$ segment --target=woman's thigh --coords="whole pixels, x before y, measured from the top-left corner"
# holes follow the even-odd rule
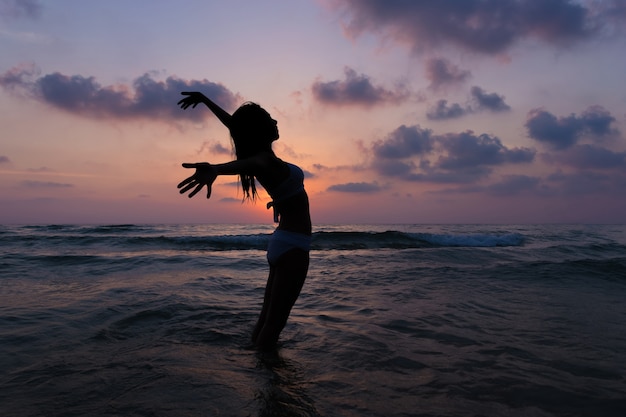
[[[272,304],[271,308],[277,314],[283,315],[288,314],[295,303],[299,295],[303,285],[308,271],[309,261],[309,252],[299,249],[292,249],[281,256],[280,259],[274,267],[274,273],[271,292]]]

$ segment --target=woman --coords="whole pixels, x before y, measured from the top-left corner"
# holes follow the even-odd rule
[[[230,131],[237,160],[222,164],[196,163],[184,163],[183,167],[196,169],[194,174],[177,185],[181,194],[188,192],[190,198],[207,186],[207,199],[211,194],[212,185],[218,175],[239,175],[244,197],[254,201],[258,195],[255,181],[259,182],[274,200],[267,207],[274,207],[274,220],[279,224],[269,241],[267,255],[270,269],[261,313],[252,335],[252,343],[261,350],[273,349],[302,288],[308,271],[311,236],[311,223],[308,198],[303,185],[304,176],[301,169],[278,158],[272,150],[272,143],[279,138],[276,120],[272,119],[268,112],[255,103],[245,103],[230,115],[200,92],[182,92],[186,97],[177,103],[184,109],[203,102]]]

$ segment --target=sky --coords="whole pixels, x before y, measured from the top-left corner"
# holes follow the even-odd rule
[[[278,157],[304,168],[314,224],[384,223],[438,224],[626,223],[626,2],[619,0],[234,0],[136,1],[0,0],[0,224],[273,223],[264,190],[256,203],[244,202],[235,176],[218,178],[210,201],[201,193],[192,199],[180,195],[175,185],[192,173],[180,166],[184,162],[225,162],[234,158],[229,133],[206,107],[183,110],[177,106],[181,91],[200,91],[231,112],[247,100],[261,104],[277,120],[281,138],[273,146]]]

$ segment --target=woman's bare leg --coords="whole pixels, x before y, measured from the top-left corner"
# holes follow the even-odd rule
[[[251,339],[253,344],[256,344],[257,339],[260,332],[264,325],[271,299],[272,288],[274,283],[275,267],[270,264],[270,269],[269,274],[264,293],[264,298],[261,312],[259,318],[255,327],[253,331]]]
[[[264,350],[273,349],[288,319],[290,312],[300,293],[308,271],[309,261],[309,252],[299,249],[292,249],[281,256],[270,275],[266,289],[266,298],[259,322],[262,326],[255,332],[253,341],[258,348]]]

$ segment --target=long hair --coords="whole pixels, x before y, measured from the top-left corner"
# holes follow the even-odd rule
[[[267,111],[257,104],[252,102],[246,102],[237,109],[232,115],[230,130],[231,137],[233,141],[236,158],[238,160],[251,157],[261,152],[267,151],[272,152],[271,144],[277,138],[276,131],[276,124]],[[256,188],[255,179],[253,175],[249,173],[240,173],[240,180],[245,199],[255,200],[258,195]]]

